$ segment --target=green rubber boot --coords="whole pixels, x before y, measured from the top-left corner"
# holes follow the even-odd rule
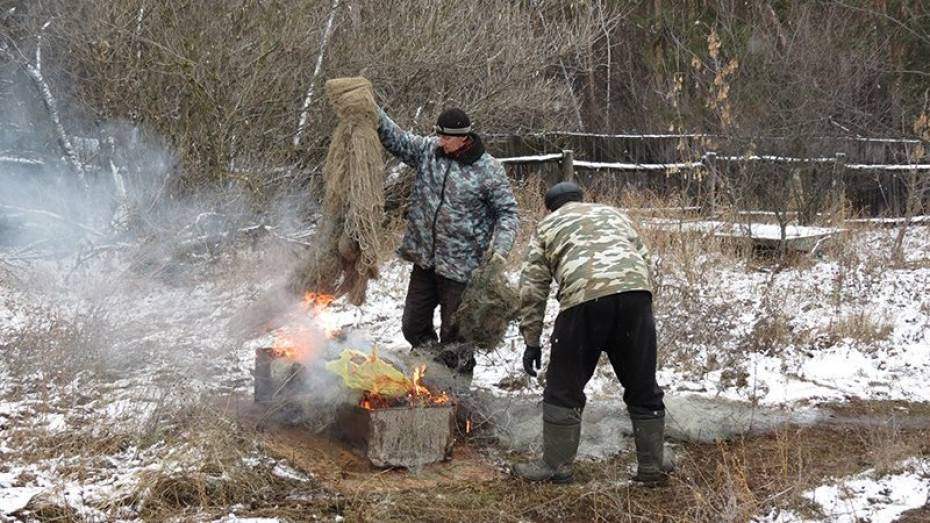
[[[528,481],[547,481],[555,483],[567,483],[573,480],[572,464],[576,456],[580,440],[581,424],[581,409],[571,409],[543,403],[543,458],[530,462],[513,465],[513,475]]]
[[[649,486],[661,485],[667,482],[668,476],[664,462],[664,431],[665,425],[664,412],[655,412],[647,416],[631,414],[637,458],[637,473],[632,477],[633,481],[639,482]]]

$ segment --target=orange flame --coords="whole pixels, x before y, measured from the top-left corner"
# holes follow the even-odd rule
[[[307,292],[304,296],[303,306],[305,311],[314,315],[319,313],[328,308],[331,303],[335,300],[335,296],[328,294],[312,292]]]
[[[339,336],[341,331],[338,325],[334,322],[332,317],[324,313],[335,299],[335,295],[312,292],[306,292],[304,298],[303,305],[304,311],[316,320],[324,332],[327,338],[333,339]]]
[[[384,408],[389,408],[403,404],[415,406],[445,405],[450,403],[450,398],[446,392],[434,393],[421,382],[427,371],[426,364],[413,369],[412,378],[407,381],[407,395],[401,400],[391,399],[371,390],[364,392],[358,406],[368,410],[374,410]],[[373,350],[368,360],[374,363],[378,360],[377,351]]]
[[[276,333],[272,344],[276,357],[283,357],[291,359],[302,359],[315,353],[317,348],[313,340],[317,337],[312,327],[298,324],[297,320],[294,325],[285,327]],[[331,339],[337,337],[340,332],[338,326],[334,326],[331,318],[325,314],[326,310],[335,299],[334,295],[312,292],[306,292],[302,304],[302,311],[314,319],[314,326],[320,330],[326,338]]]

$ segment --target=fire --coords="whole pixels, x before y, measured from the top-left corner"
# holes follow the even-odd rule
[[[466,434],[469,434],[472,430],[472,421],[470,417],[466,419],[466,425],[465,430]]]
[[[379,358],[376,346],[370,354],[366,355],[355,351],[344,351],[338,359],[327,364],[327,368],[342,377],[347,387],[362,391],[362,397],[358,403],[360,407],[371,410],[401,406],[424,406],[449,404],[451,400],[446,392],[432,392],[422,381],[426,373],[427,365],[421,365],[414,369],[410,377],[405,375],[391,363]]]
[[[422,365],[413,371],[412,378],[408,379],[409,384],[407,394],[400,398],[393,398],[371,391],[364,391],[358,406],[368,410],[373,410],[396,407],[402,404],[409,406],[448,405],[451,400],[446,392],[432,393],[421,381],[426,371],[426,366]]]
[[[335,296],[327,294],[312,292],[308,292],[304,294],[303,306],[305,311],[314,315],[316,315],[328,308],[331,303],[335,300]]]
[[[302,313],[306,314],[301,318],[295,318],[291,325],[281,329],[275,335],[272,345],[275,356],[298,360],[305,360],[315,355],[323,339],[334,339],[340,334],[340,330],[333,317],[327,313],[327,309],[335,299],[334,295],[312,292],[308,292],[304,296],[301,306]],[[308,317],[312,321],[305,321]]]
[[[307,292],[304,297],[303,304],[304,311],[313,318],[316,322],[323,330],[328,339],[333,339],[339,337],[341,330],[334,317],[326,313],[327,309],[335,299],[335,295],[313,292]]]

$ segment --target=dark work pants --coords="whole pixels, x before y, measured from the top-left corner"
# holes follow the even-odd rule
[[[663,393],[656,381],[656,335],[651,294],[643,290],[616,294],[589,301],[563,311],[557,316],[551,339],[551,353],[546,375],[544,402],[567,408],[583,408],[587,402],[583,390],[595,371],[601,352],[605,352],[624,390],[623,399],[632,417],[652,417],[664,413]]]
[[[459,307],[466,284],[439,275],[432,269],[424,269],[415,264],[411,273],[402,319],[402,331],[406,340],[415,348],[441,341],[443,345],[458,343],[462,340],[451,319],[453,314]],[[441,319],[440,335],[438,339],[433,324],[433,316],[436,306],[439,306]],[[474,365],[474,361],[458,363],[444,361],[450,356],[445,354],[443,360],[448,366],[461,369],[466,366],[469,372]]]

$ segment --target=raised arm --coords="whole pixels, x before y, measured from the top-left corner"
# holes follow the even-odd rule
[[[378,132],[381,143],[390,153],[414,169],[432,145],[430,139],[401,129],[383,110],[379,108],[379,121]]]

